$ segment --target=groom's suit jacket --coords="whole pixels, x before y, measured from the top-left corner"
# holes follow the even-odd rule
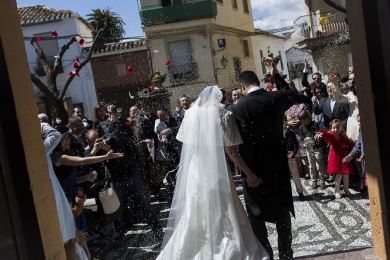
[[[292,92],[285,81],[277,74],[274,78],[274,82],[277,84],[279,91],[269,92],[263,89],[251,92],[242,100],[231,109],[237,120],[238,126],[243,140],[243,144],[239,145],[239,152],[249,167],[256,175],[262,179],[263,183],[256,188],[249,188],[245,180],[244,185],[247,193],[251,199],[246,200],[247,205],[251,208],[254,206],[259,208],[262,219],[269,222],[275,222],[277,217],[280,213],[281,208],[287,209],[294,214],[294,210],[289,170],[283,133],[283,119],[286,110],[294,104],[294,97]],[[246,176],[243,172],[241,177],[246,178]]]

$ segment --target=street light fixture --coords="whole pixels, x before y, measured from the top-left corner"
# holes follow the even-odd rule
[[[228,63],[228,59],[223,56],[221,60],[220,59],[221,64],[225,70],[226,66],[227,68]]]

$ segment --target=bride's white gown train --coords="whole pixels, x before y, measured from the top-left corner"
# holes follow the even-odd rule
[[[162,251],[157,259],[176,260],[236,260],[269,259],[268,254],[253,233],[247,216],[236,190],[233,178],[229,173],[224,153],[224,146],[235,146],[242,142],[234,117],[231,113],[215,104],[204,103],[205,100],[215,99],[216,91],[215,86],[206,88],[202,93],[207,90],[207,99],[203,96],[203,103],[198,101],[187,112],[176,139],[183,141],[183,149],[177,183],[173,200]]]

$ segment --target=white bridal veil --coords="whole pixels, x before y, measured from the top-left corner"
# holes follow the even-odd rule
[[[181,159],[177,176],[177,182],[169,216],[166,233],[163,243],[163,250],[157,259],[222,259],[262,259],[257,257],[248,256],[248,250],[244,248],[244,239],[242,235],[242,222],[248,221],[244,210],[236,212],[232,196],[229,178],[224,151],[223,135],[221,124],[221,104],[222,94],[217,86],[208,86],[201,93],[199,97],[187,111],[177,137],[183,144]],[[252,234],[251,250],[258,255],[258,244],[247,222],[244,231]],[[236,200],[240,204],[238,196]]]

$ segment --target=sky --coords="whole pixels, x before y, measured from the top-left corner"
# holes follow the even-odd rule
[[[115,12],[124,19],[126,24],[125,29],[126,33],[125,37],[132,37],[143,36],[142,27],[139,16],[139,7],[138,0],[117,0],[113,2],[100,0],[89,0],[85,1],[73,0],[62,1],[58,0],[17,0],[18,7],[34,5],[45,5],[48,7],[66,10],[71,10],[76,12],[85,19],[87,14],[92,13],[91,9],[104,9],[111,6],[111,11]],[[251,0],[252,8],[252,13],[254,20],[255,28],[265,30],[279,28],[293,25],[293,21],[297,19],[300,16],[305,15],[305,4],[304,0]]]

